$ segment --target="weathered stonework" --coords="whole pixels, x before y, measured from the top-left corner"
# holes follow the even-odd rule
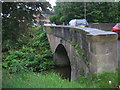
[[[44,30],[46,31],[47,35],[54,57],[54,59],[56,63],[56,65],[63,66],[68,64],[69,63],[66,59],[70,61],[71,71],[71,81],[75,80],[76,79],[81,75],[87,75],[93,73],[100,73],[105,71],[106,72],[113,72],[117,69],[118,65],[117,58],[118,53],[117,50],[117,37],[116,33],[112,32],[104,31],[93,28],[80,28],[76,27],[64,26],[56,25],[58,26],[44,26]],[[85,55],[87,59],[88,64],[85,63],[85,60],[81,60],[83,59],[77,51],[73,45],[72,46],[70,42],[67,41],[70,41],[77,44],[81,48]],[[64,48],[64,50],[61,49]]]

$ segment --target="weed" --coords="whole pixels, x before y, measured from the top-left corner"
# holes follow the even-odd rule
[[[30,29],[30,32],[28,29],[28,35],[24,34],[23,36],[22,34],[18,41],[18,46],[19,46],[21,47],[17,49],[16,50],[17,46],[13,48],[11,48],[9,47],[7,52],[3,52],[3,65],[2,63],[3,68],[8,70],[8,71],[13,73],[17,72],[30,71],[28,70],[37,71],[43,71],[47,69],[52,68],[54,64],[52,60],[52,51],[51,53],[49,45],[46,34],[41,29],[40,31],[40,27],[34,27]],[[7,43],[6,45],[8,45]]]
[[[50,72],[52,73],[48,73],[44,75],[41,73],[36,73],[30,72],[26,73],[10,74],[10,75],[4,71],[3,74],[3,88],[118,88],[116,87],[118,84],[118,72],[112,73],[107,73],[105,72],[101,74],[97,74],[97,75],[95,74],[91,76],[83,76],[79,77],[76,81],[68,82],[70,81],[66,79],[62,79],[60,75],[56,73]],[[111,79],[111,85],[109,82]]]

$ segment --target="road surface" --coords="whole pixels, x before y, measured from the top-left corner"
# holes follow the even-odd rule
[[[118,59],[120,62],[120,38],[118,41]]]

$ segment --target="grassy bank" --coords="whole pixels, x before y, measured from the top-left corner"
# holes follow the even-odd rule
[[[3,88],[116,88],[117,85],[118,87],[118,74],[117,72],[113,73],[103,73],[99,75],[93,75],[89,77],[85,77],[83,76],[76,80],[77,81],[70,82],[66,79],[62,79],[60,75],[55,73],[48,73],[44,75],[40,73],[34,73],[32,72],[26,73],[10,74],[3,72]],[[111,84],[110,82],[111,80]]]

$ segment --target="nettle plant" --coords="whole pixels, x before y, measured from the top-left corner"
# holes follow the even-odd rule
[[[44,54],[42,55],[36,52],[36,50],[31,48],[25,47],[23,47],[23,48],[17,51],[15,50],[11,50],[9,51],[9,55],[5,57],[4,55],[3,58],[3,68],[7,69],[9,72],[17,72],[30,70],[35,71],[41,71],[45,70],[49,68],[51,68],[51,67],[53,64],[53,62],[46,57],[51,57],[46,55],[48,54]]]
[[[18,49],[19,50],[14,49],[10,49],[7,53],[3,53],[3,65],[2,63],[3,68],[9,70],[7,71],[14,73],[12,72],[28,71],[30,70],[35,71],[43,71],[47,69],[52,68],[54,66],[54,62],[52,60],[52,54],[50,50],[49,45],[45,32],[44,32],[38,28],[36,29],[35,27],[33,28],[35,33],[34,34],[30,40],[29,40],[27,45],[22,45],[22,48]]]

